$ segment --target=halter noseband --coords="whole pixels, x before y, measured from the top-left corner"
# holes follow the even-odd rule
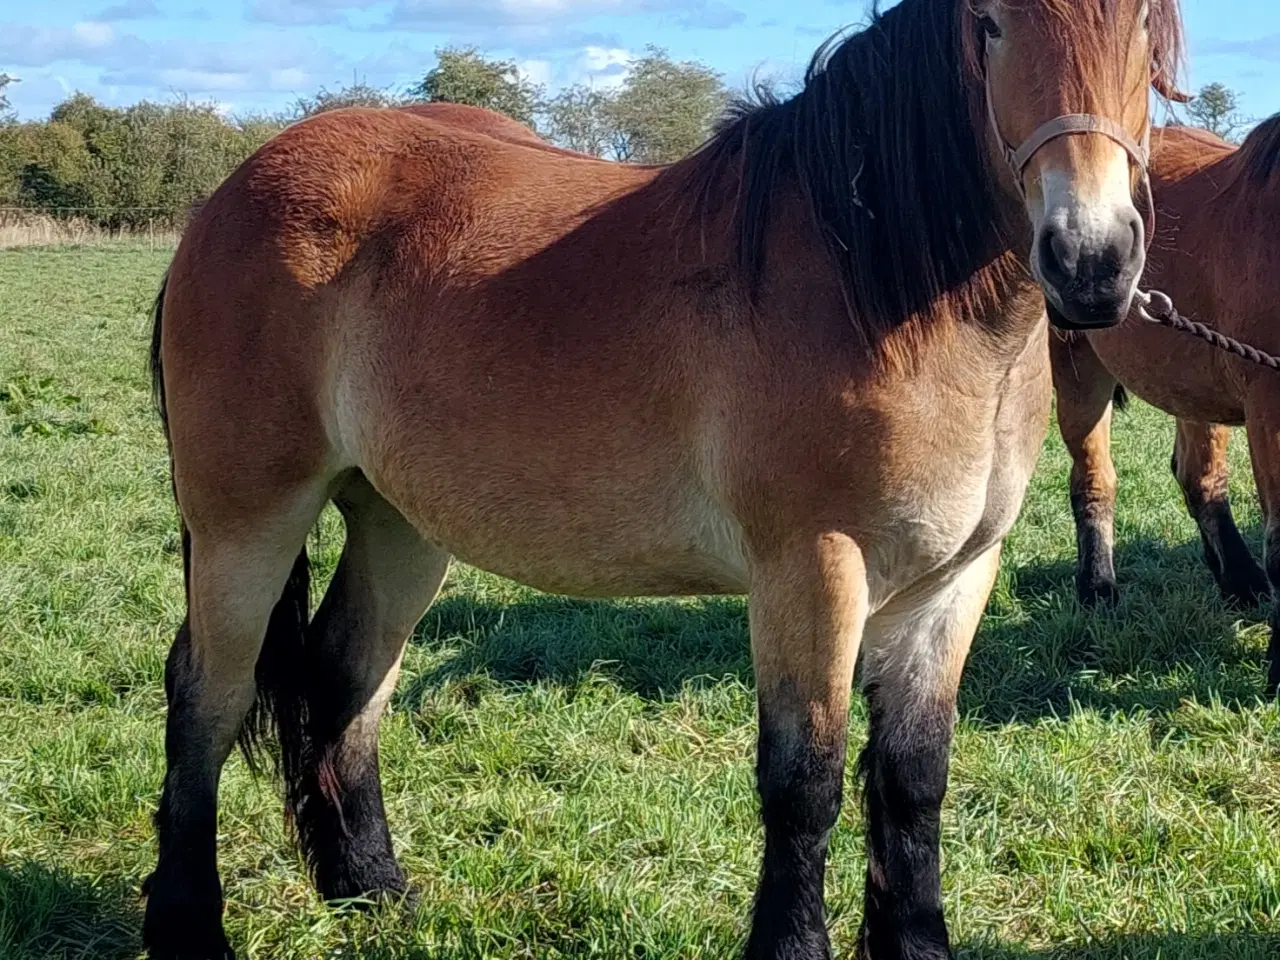
[[[1123,147],[1137,167],[1146,200],[1144,216],[1146,223],[1146,242],[1149,247],[1153,238],[1155,223],[1154,201],[1150,184],[1149,167],[1151,129],[1149,121],[1145,127],[1141,144],[1134,140],[1121,124],[1109,118],[1090,114],[1069,114],[1056,117],[1041,125],[1016,150],[1001,132],[992,95],[990,70],[984,66],[985,96],[989,123],[1003,154],[1013,174],[1018,191],[1025,198],[1024,174],[1026,166],[1037,152],[1053,140],[1070,135],[1093,134],[1104,136]]]

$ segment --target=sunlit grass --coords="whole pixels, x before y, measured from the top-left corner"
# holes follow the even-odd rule
[[[361,917],[334,913],[318,903],[286,838],[276,787],[232,760],[224,777],[220,850],[229,932],[243,955],[264,958],[728,957],[744,933],[761,849],[753,787],[754,703],[741,600],[583,603],[550,598],[471,570],[455,569],[442,599],[417,630],[383,739],[383,768],[393,836],[420,899],[416,907]],[[1260,960],[1280,955],[1280,711],[1261,702],[1264,613],[1234,614],[1219,602],[1167,468],[1172,422],[1138,403],[1115,428],[1121,494],[1116,536],[1124,599],[1114,612],[1081,612],[1070,580],[1074,541],[1065,489],[1067,459],[1056,436],[1049,441],[966,675],[944,827],[946,902],[961,956],[994,960]],[[144,361],[149,306],[168,253],[112,248],[0,251],[0,957],[126,958],[139,953],[140,885],[155,856],[151,820],[162,773],[163,657],[182,610],[181,577],[163,441],[151,409]],[[838,952],[851,950],[862,906],[861,816],[854,779],[833,846],[827,894]],[[1255,533],[1258,521],[1242,438],[1233,452],[1233,490],[1242,527]],[[329,515],[312,550],[321,582],[337,560],[341,525]],[[851,715],[855,750],[866,727],[860,702]]]

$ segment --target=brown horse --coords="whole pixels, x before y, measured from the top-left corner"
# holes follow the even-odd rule
[[[1106,332],[1053,336],[1051,349],[1061,431],[1072,458],[1071,495],[1079,546],[1077,585],[1081,601],[1091,604],[1117,595],[1111,547],[1116,478],[1109,451],[1112,396],[1120,384],[1155,405],[1178,418],[1172,468],[1202,539],[1205,560],[1226,598],[1250,606],[1269,593],[1268,583],[1280,588],[1280,377],[1178,332],[1133,320]],[[1180,311],[1224,333],[1273,353],[1280,352],[1280,317],[1276,302],[1276,278],[1280,273],[1280,118],[1279,114],[1258,127],[1239,149],[1205,131],[1177,126],[1159,130],[1154,137],[1151,170],[1161,227],[1149,256],[1147,283],[1168,293]],[[1258,565],[1236,527],[1227,498],[1227,425],[1247,424],[1252,461],[1267,528],[1266,572]],[[1280,605],[1272,614],[1269,691],[1280,687]]]
[[[873,720],[864,754],[869,864],[860,953],[878,960],[936,960],[950,955],[941,899],[939,827],[959,674],[1047,425],[1050,393],[1043,295],[1073,324],[1113,324],[1125,315],[1144,261],[1143,224],[1133,201],[1152,81],[1167,90],[1180,52],[1177,0],[1121,0],[905,0],[863,32],[823,52],[795,98],[741,109],[702,151],[667,168],[636,168],[580,158],[515,135],[414,112],[356,109],[323,114],[289,128],[247,161],[210,199],[183,238],[158,302],[153,355],[183,526],[188,612],[168,658],[167,768],[143,935],[154,958],[229,957],[215,857],[217,778],[234,741],[277,727],[290,811],[319,889],[327,899],[403,891],[380,794],[376,732],[407,637],[436,594],[452,556],[546,590],[592,596],[747,593],[759,709],[758,780],[765,832],[764,862],[747,954],[808,960],[829,955],[822,894],[827,844],[840,804],[848,703],[858,651]],[[331,499],[347,523],[343,557],[314,618],[309,618],[306,533]],[[1034,144],[1013,171],[1007,139]]]

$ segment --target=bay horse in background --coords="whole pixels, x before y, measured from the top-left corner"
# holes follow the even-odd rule
[[[1254,605],[1280,585],[1280,376],[1176,331],[1135,320],[1105,331],[1051,337],[1051,349],[1060,427],[1072,459],[1071,496],[1079,550],[1077,578],[1078,596],[1086,605],[1115,597],[1117,591],[1112,552],[1116,474],[1109,454],[1112,394],[1128,390],[1178,418],[1172,468],[1201,536],[1205,560],[1226,599],[1242,605]],[[1149,254],[1146,284],[1169,294],[1179,311],[1223,333],[1274,354],[1280,352],[1280,114],[1259,125],[1238,148],[1199,128],[1169,127],[1154,132],[1151,171],[1160,226]],[[1235,524],[1227,497],[1228,425],[1246,425],[1254,473],[1266,525],[1265,571],[1259,566]],[[1268,692],[1274,696],[1280,684],[1280,608],[1272,612]]]
[[[1177,0],[904,0],[860,33],[822,51],[794,99],[740,108],[701,151],[668,167],[641,168],[581,158],[514,133],[479,133],[422,111],[351,109],[322,114],[285,129],[229,177],[186,230],[157,303],[152,357],[181,519],[188,611],[167,660],[167,768],[157,820],[159,860],[149,882],[143,937],[153,958],[228,958],[215,847],[218,777],[233,744],[276,729],[291,818],[319,891],[327,899],[403,892],[382,802],[376,734],[409,634],[438,591],[452,556],[544,590],[590,596],[747,593],[759,715],[758,781],[766,841],[747,955],[804,960],[829,956],[822,886],[829,837],[840,808],[850,690],[860,649],[872,724],[860,766],[866,781],[868,862],[860,955],[878,960],[936,960],[950,955],[939,873],[939,827],[960,671],[1043,440],[1051,397],[1044,296],[1070,325],[1116,324],[1127,312],[1144,261],[1143,222],[1133,201],[1148,124],[1148,85],[1169,90],[1181,51]],[[342,559],[314,617],[310,616],[306,535],[329,500],[346,520]],[[1088,129],[1064,129],[1064,114],[1093,113]],[[1023,140],[1034,144],[1017,172],[1006,161]]]

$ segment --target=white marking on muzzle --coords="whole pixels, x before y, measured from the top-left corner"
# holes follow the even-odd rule
[[[1057,168],[1042,169],[1040,176],[1042,207],[1028,211],[1032,221],[1034,237],[1039,238],[1044,228],[1050,226],[1078,237],[1081,250],[1096,250],[1113,239],[1120,223],[1128,224],[1138,214],[1131,193],[1131,171],[1129,154],[1117,144],[1106,151],[1105,167],[1096,175],[1083,180]],[[1058,291],[1047,282],[1041,270],[1039,242],[1033,244],[1031,263],[1033,273],[1051,302],[1058,307],[1062,306]],[[1132,278],[1131,296],[1136,291],[1141,271]],[[1142,245],[1145,238],[1139,235],[1137,242]]]

